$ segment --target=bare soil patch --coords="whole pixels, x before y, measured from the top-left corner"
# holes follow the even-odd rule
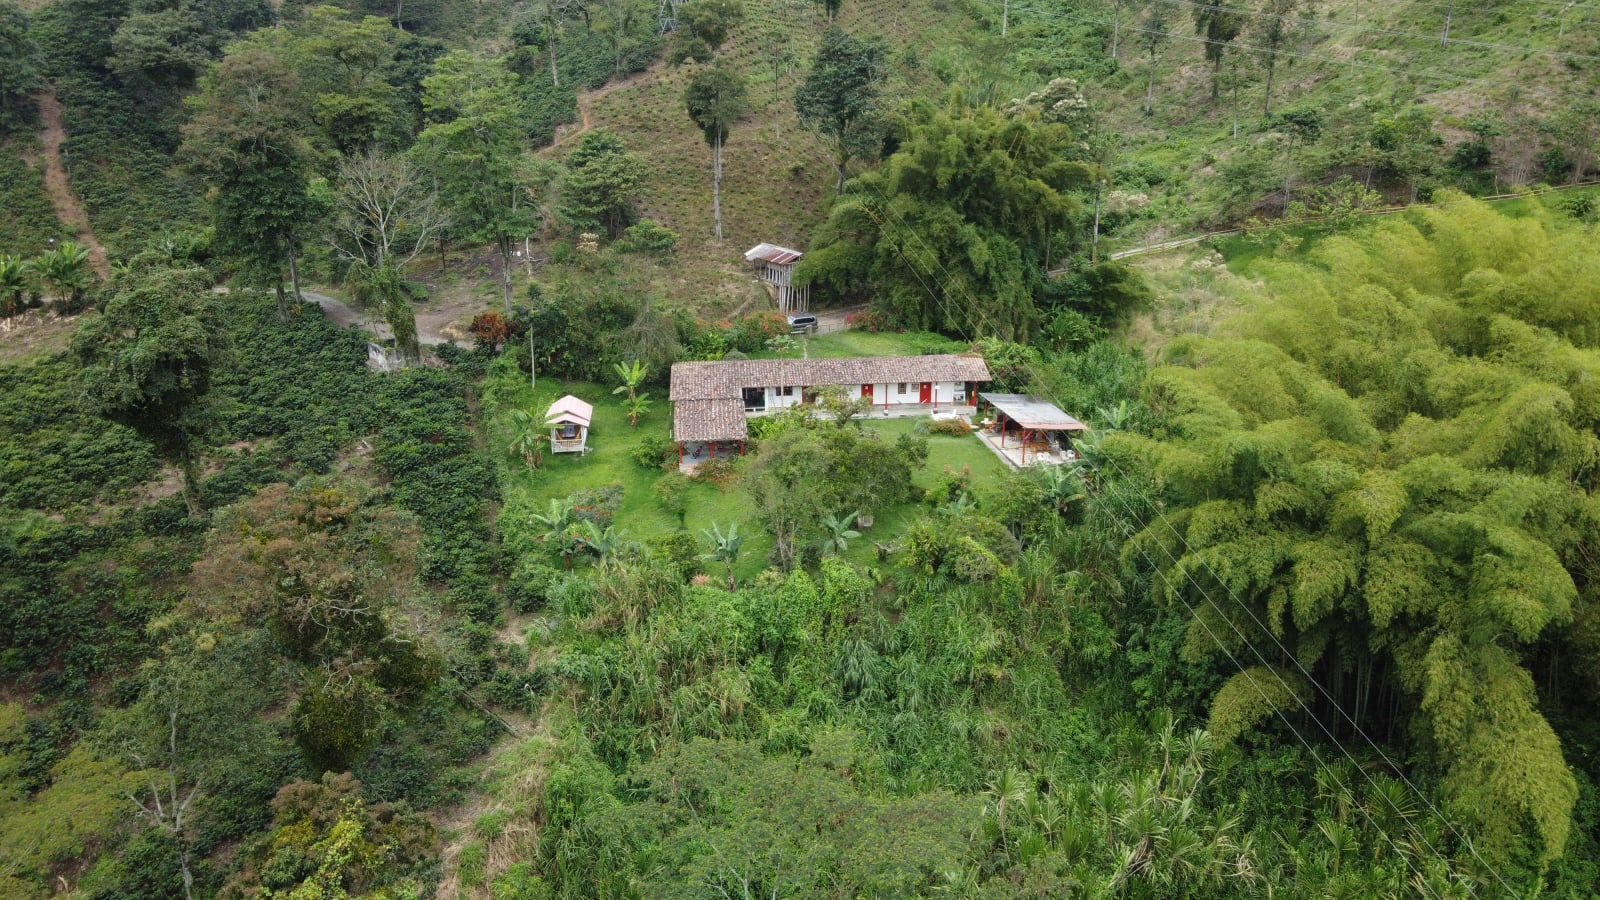
[[[91,264],[102,278],[110,276],[109,262],[106,250],[93,232],[87,213],[71,187],[61,156],[61,148],[66,136],[61,120],[59,103],[53,87],[36,97],[41,124],[38,136],[41,144],[45,186],[58,218],[75,232],[77,242],[89,251]]]

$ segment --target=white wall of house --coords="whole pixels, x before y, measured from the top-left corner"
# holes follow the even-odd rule
[[[788,388],[789,394],[785,396],[783,387],[766,387],[766,404],[768,409],[799,405],[802,401],[802,389],[798,386],[792,386]]]
[[[872,402],[875,407],[900,405],[904,404],[915,405],[922,402],[922,382],[873,383],[871,393]],[[935,401],[941,407],[952,404],[957,397],[966,391],[965,382],[933,382],[930,386],[930,400]],[[766,406],[768,410],[801,404],[803,392],[801,386],[794,386],[788,396],[783,395],[783,387],[769,387],[765,389]],[[865,395],[862,384],[848,386],[847,396],[852,399],[859,399]]]

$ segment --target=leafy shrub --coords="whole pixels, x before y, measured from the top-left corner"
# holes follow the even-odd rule
[[[768,340],[774,337],[790,334],[790,329],[786,317],[780,313],[770,312],[752,313],[741,317],[730,326],[728,334],[728,342],[733,348],[745,353],[757,352],[764,349]]]
[[[959,418],[931,420],[926,427],[929,434],[953,436],[964,436],[970,434],[972,430],[971,426],[965,419]]]
[[[846,323],[852,328],[873,333],[895,330],[896,327],[888,315],[878,310],[869,309],[847,315]]]
[[[674,255],[679,235],[654,220],[643,219],[625,229],[622,241],[617,245],[625,251],[644,253],[667,259]]]
[[[562,572],[532,557],[521,561],[507,581],[506,594],[513,608],[518,612],[527,613],[549,604],[552,586],[563,577]]]
[[[731,482],[735,478],[734,460],[726,458],[715,458],[704,462],[694,468],[690,477],[694,480],[723,486]]]
[[[574,508],[574,518],[578,521],[589,521],[603,527],[611,522],[616,511],[621,505],[624,490],[620,483],[611,483],[592,488],[582,488],[574,492],[568,497]]]
[[[677,444],[665,435],[647,435],[641,439],[630,452],[630,459],[639,467],[649,470],[660,470],[676,458]]]
[[[686,579],[696,577],[699,569],[699,558],[702,548],[695,536],[686,530],[681,530],[649,540],[647,545],[650,556],[664,560],[676,568],[680,575]]]
[[[688,477],[676,471],[660,477],[652,488],[652,494],[660,506],[675,517],[682,525],[686,509],[686,500],[685,493],[690,483]]]

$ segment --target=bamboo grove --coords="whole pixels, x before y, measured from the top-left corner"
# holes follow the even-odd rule
[[[1595,235],[1551,216],[1508,217],[1459,198],[1437,209],[1377,226],[1362,235],[1324,238],[1306,261],[1272,263],[1266,286],[1216,334],[1175,339],[1144,386],[1145,398],[1165,425],[1149,437],[1119,433],[1105,446],[1107,470],[1148,466],[1168,512],[1145,526],[1122,551],[1125,562],[1148,572],[1151,592],[1194,611],[1183,653],[1191,659],[1246,665],[1214,695],[1210,733],[1223,741],[1265,731],[1288,739],[1273,712],[1321,718],[1339,741],[1393,740],[1413,748],[1443,774],[1451,815],[1472,824],[1488,857],[1550,860],[1564,852],[1578,789],[1546,713],[1589,695],[1600,672],[1600,645],[1594,641],[1600,401]]]

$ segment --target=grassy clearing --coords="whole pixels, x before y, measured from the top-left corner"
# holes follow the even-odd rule
[[[632,429],[608,386],[541,378],[536,389],[505,369],[492,376],[484,397],[491,414],[490,437],[497,447],[508,443],[505,421],[512,409],[528,409],[539,415],[556,399],[567,392],[595,405],[588,454],[546,454],[543,466],[535,471],[503,453],[499,455],[505,503],[501,531],[528,527],[523,517],[579,490],[615,483],[622,486],[623,498],[614,518],[617,529],[625,529],[630,539],[646,541],[684,529],[697,537],[714,522],[723,527],[736,523],[746,540],[734,574],[742,580],[763,571],[772,544],[747,493],[736,482],[723,486],[694,481],[687,491],[682,523],[659,502],[653,489],[666,472],[642,468],[630,456],[647,435],[666,433],[671,420],[667,405],[662,401]],[[935,488],[948,474],[969,470],[974,488],[980,492],[995,485],[1006,467],[974,438],[930,435],[928,463],[913,479],[923,489]],[[875,542],[887,544],[900,537],[921,512],[919,504],[908,503],[881,512],[870,530],[850,548],[846,558],[863,566],[877,565]],[[920,419],[890,419],[863,423],[889,440],[915,429]]]
[[[848,330],[805,338],[805,352],[809,357],[824,358],[918,355],[930,352],[955,353],[968,349],[968,345],[934,333],[924,332],[870,332],[855,330]],[[775,358],[779,355],[771,351],[763,350],[750,354],[751,358]],[[798,350],[790,356],[799,354]]]

